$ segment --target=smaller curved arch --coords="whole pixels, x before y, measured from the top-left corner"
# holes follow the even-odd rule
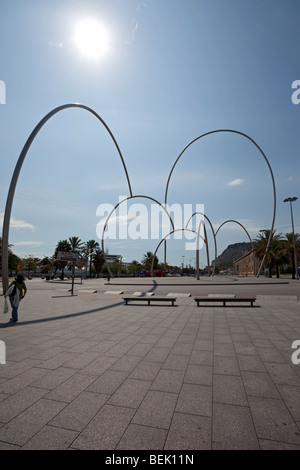
[[[199,238],[203,238],[201,239],[205,242],[204,238],[199,234],[199,230],[198,229],[198,233],[191,229],[186,228],[182,228],[180,229],[176,229],[170,232],[160,240],[159,244],[158,244],[154,254],[153,257],[151,268],[151,277],[153,277],[153,270],[155,257],[158,250],[161,244],[165,241],[167,237],[176,232],[181,231],[189,231],[193,233],[197,236],[197,253],[199,253]],[[199,227],[201,223],[202,222],[200,222]]]
[[[265,161],[269,170],[272,182],[273,190],[273,214],[271,227],[269,236],[265,252],[258,271],[257,276],[258,277],[261,270],[268,250],[270,245],[275,224],[276,210],[276,189],[274,175],[269,161],[265,154],[259,145],[249,136],[243,132],[231,129],[219,129],[207,132],[197,137],[188,143],[178,156],[173,165],[169,174],[165,190],[165,203],[167,203],[168,191],[169,186],[171,177],[174,170],[179,160],[185,151],[195,142],[209,135],[220,133],[230,133],[239,135],[245,138],[251,142],[258,150]]]
[[[239,225],[246,233],[252,246],[253,253],[254,251],[254,246],[253,241],[250,236],[250,235],[247,230],[244,226],[244,225],[239,222],[239,221],[233,219],[229,219],[225,221],[220,225],[215,233],[215,235],[216,237],[218,233],[222,226],[223,226],[227,223],[235,223]],[[255,255],[254,256],[254,273],[256,272],[256,268]]]
[[[186,225],[186,229],[188,225],[193,216],[197,214],[204,216],[207,220],[209,224],[210,225],[214,240],[215,252],[215,256],[213,269],[212,276],[214,276],[215,272],[216,263],[217,253],[217,248],[216,235],[212,224],[210,220],[207,215],[201,212],[197,211],[198,212],[193,213],[191,217],[189,219]],[[205,233],[205,237],[207,241],[207,237]],[[205,223],[204,226],[204,230],[206,230],[205,227]],[[209,267],[209,262],[208,265]]]
[[[110,277],[112,277],[110,269],[105,256],[104,241],[104,236],[105,230],[108,224],[109,220],[112,215],[121,204],[128,200],[130,200],[136,198],[143,198],[151,200],[163,208],[171,223],[173,229],[174,231],[174,224],[172,219],[170,215],[164,206],[164,205],[155,199],[149,196],[141,195],[131,195],[118,202],[107,217],[102,231],[102,238],[101,242],[102,250],[104,257],[105,263],[109,273]]]

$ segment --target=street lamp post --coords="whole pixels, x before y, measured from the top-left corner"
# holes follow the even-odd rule
[[[295,265],[296,277],[298,280],[298,272],[297,259],[297,255],[295,242],[294,223],[293,217],[292,202],[296,201],[299,198],[295,197],[291,197],[284,199],[283,203],[284,202],[290,202],[291,217],[292,227],[293,243],[294,261]]]

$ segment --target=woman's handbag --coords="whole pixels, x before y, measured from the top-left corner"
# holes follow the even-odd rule
[[[6,297],[4,300],[4,308],[3,313],[5,314],[7,313],[9,309],[9,305]]]

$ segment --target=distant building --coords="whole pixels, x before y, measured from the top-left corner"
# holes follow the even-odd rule
[[[234,274],[237,275],[254,275],[256,274],[259,267],[259,261],[257,257],[256,258],[252,249],[250,252],[246,253],[242,256],[236,260],[233,261],[233,266]]]
[[[122,257],[121,255],[117,255],[107,254],[105,255],[107,263],[110,264],[115,263],[113,262],[118,262]]]

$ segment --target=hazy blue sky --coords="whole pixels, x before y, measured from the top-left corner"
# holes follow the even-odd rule
[[[300,170],[299,155],[300,105],[292,103],[292,83],[300,78],[300,59],[299,36],[300,0],[0,0],[0,79],[6,85],[5,104],[0,104],[0,144],[1,166],[0,189],[0,216],[2,220],[10,180],[19,155],[31,131],[48,112],[63,104],[77,102],[93,108],[112,130],[124,157],[134,194],[150,196],[163,203],[167,178],[176,159],[189,142],[206,132],[219,129],[233,129],[249,135],[264,151],[274,172],[277,195],[276,231],[285,233],[291,231],[290,207],[282,202],[285,197],[299,196]],[[84,240],[97,239],[97,207],[101,204],[118,204],[120,196],[129,196],[128,186],[119,156],[109,134],[94,116],[82,109],[67,109],[56,115],[44,126],[31,146],[21,172],[14,200],[10,238],[15,254],[41,256],[53,254],[57,241],[74,235]],[[168,204],[204,204],[205,212],[216,228],[226,219],[235,219],[243,223],[253,238],[259,230],[271,227],[273,208],[272,182],[266,162],[252,143],[238,134],[221,133],[208,136],[191,145],[179,161],[172,175],[168,196]],[[96,61],[80,51],[74,39],[76,24],[90,18],[102,23],[108,36],[108,51]],[[139,260],[146,251],[154,251],[159,240],[116,240],[105,243],[109,252],[123,255],[126,261]],[[218,251],[222,251],[228,244],[249,240],[238,225],[228,224],[218,233]],[[168,262],[181,264],[183,254],[187,263],[194,262],[195,252],[185,250],[180,240],[171,240],[168,245]],[[300,232],[300,199],[293,204],[296,231]],[[134,199],[133,203],[145,203],[143,199]]]

